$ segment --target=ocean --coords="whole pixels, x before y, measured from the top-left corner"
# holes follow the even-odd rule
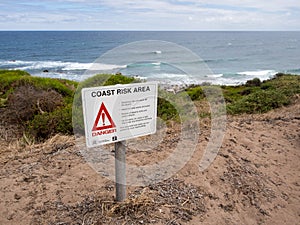
[[[0,31],[0,69],[24,70],[35,76],[59,78],[81,81],[95,73],[104,72],[120,72],[125,75],[136,76],[149,80],[156,80],[163,83],[180,84],[185,84],[209,82],[213,84],[230,85],[238,85],[256,77],[265,80],[270,78],[278,72],[300,74],[300,32],[227,32],[183,31]],[[93,69],[96,63],[98,69]]]

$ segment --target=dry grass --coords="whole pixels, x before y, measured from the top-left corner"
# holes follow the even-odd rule
[[[205,202],[206,193],[197,187],[185,184],[183,181],[173,178],[167,180],[145,188],[137,188],[134,192],[130,193],[128,198],[123,202],[117,202],[110,196],[104,194],[104,191],[96,195],[87,196],[80,202],[75,205],[70,205],[59,202],[48,202],[41,207],[35,210],[35,215],[34,224],[83,224],[87,225],[98,224],[149,224],[153,223],[172,224],[180,224],[191,220],[193,216],[200,215],[204,215],[206,211]]]

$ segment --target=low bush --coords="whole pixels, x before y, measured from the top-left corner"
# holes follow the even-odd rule
[[[237,114],[246,113],[250,114],[255,113],[264,113],[272,109],[287,105],[290,103],[290,98],[289,98],[282,92],[277,91],[273,90],[268,91],[264,90],[260,90],[260,91],[255,92],[231,104],[227,105],[227,111],[231,114]]]
[[[278,74],[272,79],[262,82],[257,78],[247,81],[245,85],[233,86],[221,86],[223,93],[223,95],[227,105],[227,112],[231,114],[252,113],[263,113],[268,111],[291,103],[293,98],[296,94],[300,94],[300,76],[280,73]],[[192,87],[188,89],[187,88],[187,92],[193,100],[201,100],[202,97],[198,91],[200,87]],[[203,90],[206,87],[202,87]]]
[[[42,141],[58,133],[67,134],[72,134],[73,132],[72,121],[72,109],[71,105],[67,105],[69,106],[62,107],[55,110],[51,112],[47,112],[43,114],[36,114],[32,120],[28,121],[26,132],[37,141]]]
[[[36,140],[42,140],[49,137],[53,134],[61,132],[64,133],[72,133],[72,118],[71,107],[74,93],[77,83],[72,81],[47,78],[35,77],[23,71],[0,70],[0,90],[1,106],[4,111],[5,109],[5,118],[3,117],[8,123],[15,124],[17,123],[20,130],[18,134],[26,133]]]
[[[259,78],[255,78],[251,80],[248,80],[245,85],[247,87],[259,87],[261,84],[261,82]]]
[[[197,86],[195,87],[191,87],[185,90],[188,95],[190,96],[191,100],[195,101],[196,100],[200,100],[205,98],[205,95],[203,90],[201,86]]]
[[[51,89],[45,90],[28,85],[16,87],[14,91],[9,95],[8,100],[8,105],[7,107],[10,112],[14,114],[16,119],[21,123],[25,121],[31,120],[37,114],[42,114],[46,112],[51,112],[58,108],[63,106],[63,98],[60,94],[55,91]]]
[[[165,121],[172,120],[177,120],[178,118],[178,112],[173,104],[169,103],[171,102],[163,98],[158,97],[157,112],[157,116],[161,118],[161,119]]]

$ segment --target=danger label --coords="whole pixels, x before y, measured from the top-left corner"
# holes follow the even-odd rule
[[[86,143],[88,147],[92,147],[96,146],[129,139],[154,133],[156,132],[157,97],[157,83],[138,83],[134,84],[110,86],[87,88],[82,89],[83,109],[85,128]]]
[[[107,109],[104,104],[105,103],[102,103],[99,110],[93,126],[92,133],[92,135],[93,137],[101,135],[110,134],[116,132],[116,129],[111,129],[116,127],[114,122],[113,122],[112,118],[109,113]]]
[[[102,130],[111,128],[115,127],[115,125],[107,109],[104,104],[103,102],[100,107],[99,111],[95,120],[94,125],[92,131]],[[101,122],[100,124],[99,126],[99,122]]]

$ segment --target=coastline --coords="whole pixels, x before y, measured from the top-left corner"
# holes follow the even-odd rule
[[[245,84],[247,80],[250,80],[256,77],[263,81],[270,79],[278,73],[280,73],[300,75],[300,71],[296,69],[290,70],[261,69],[247,70],[238,70],[229,72],[215,73],[211,70],[211,74],[199,76],[196,74],[190,74],[180,73],[180,71],[164,71],[164,63],[159,62],[157,63],[146,63],[142,65],[145,66],[145,71],[134,71],[135,68],[140,69],[139,66],[127,65],[116,65],[96,63],[69,62],[55,61],[33,61],[11,60],[0,60],[0,69],[19,70],[25,70],[33,76],[40,77],[49,78],[66,79],[78,82],[84,81],[86,79],[99,73],[121,73],[126,76],[138,78],[142,80],[156,81],[168,86],[187,86],[195,84],[200,85],[203,83],[209,83],[213,85],[220,85],[235,86]],[[92,66],[97,68],[99,72],[93,70],[89,71]],[[164,72],[159,73],[158,68]]]
[[[42,141],[58,133],[67,134],[73,134],[73,127],[72,120],[82,129],[83,124],[76,123],[83,120],[80,110],[72,114],[72,109],[77,104],[76,108],[80,107],[80,89],[83,87],[122,84],[145,81],[138,78],[125,76],[120,73],[115,74],[101,74],[91,77],[80,83],[74,81],[63,79],[47,78],[32,76],[28,72],[17,70],[0,70],[0,97],[1,123],[3,128],[0,131],[0,138],[9,140],[12,136],[15,140],[25,135],[34,141]],[[248,80],[245,84],[233,86],[219,85],[215,85],[208,83],[197,84],[178,86],[180,85],[165,85],[160,84],[160,90],[170,94],[170,99],[166,101],[158,101],[158,117],[178,121],[178,115],[177,111],[181,106],[176,104],[173,98],[180,97],[182,92],[188,95],[187,97],[197,105],[207,105],[207,99],[206,93],[209,93],[209,89],[217,88],[223,96],[222,98],[226,107],[227,114],[240,114],[245,113],[250,114],[263,113],[279,107],[286,106],[292,103],[294,98],[300,93],[300,76],[296,75],[278,73],[272,78],[268,80],[262,81],[258,78]],[[198,113],[200,117],[209,117],[210,113],[209,108],[205,107],[200,107]],[[175,107],[179,107],[176,111]],[[77,117],[72,119],[73,116]]]

